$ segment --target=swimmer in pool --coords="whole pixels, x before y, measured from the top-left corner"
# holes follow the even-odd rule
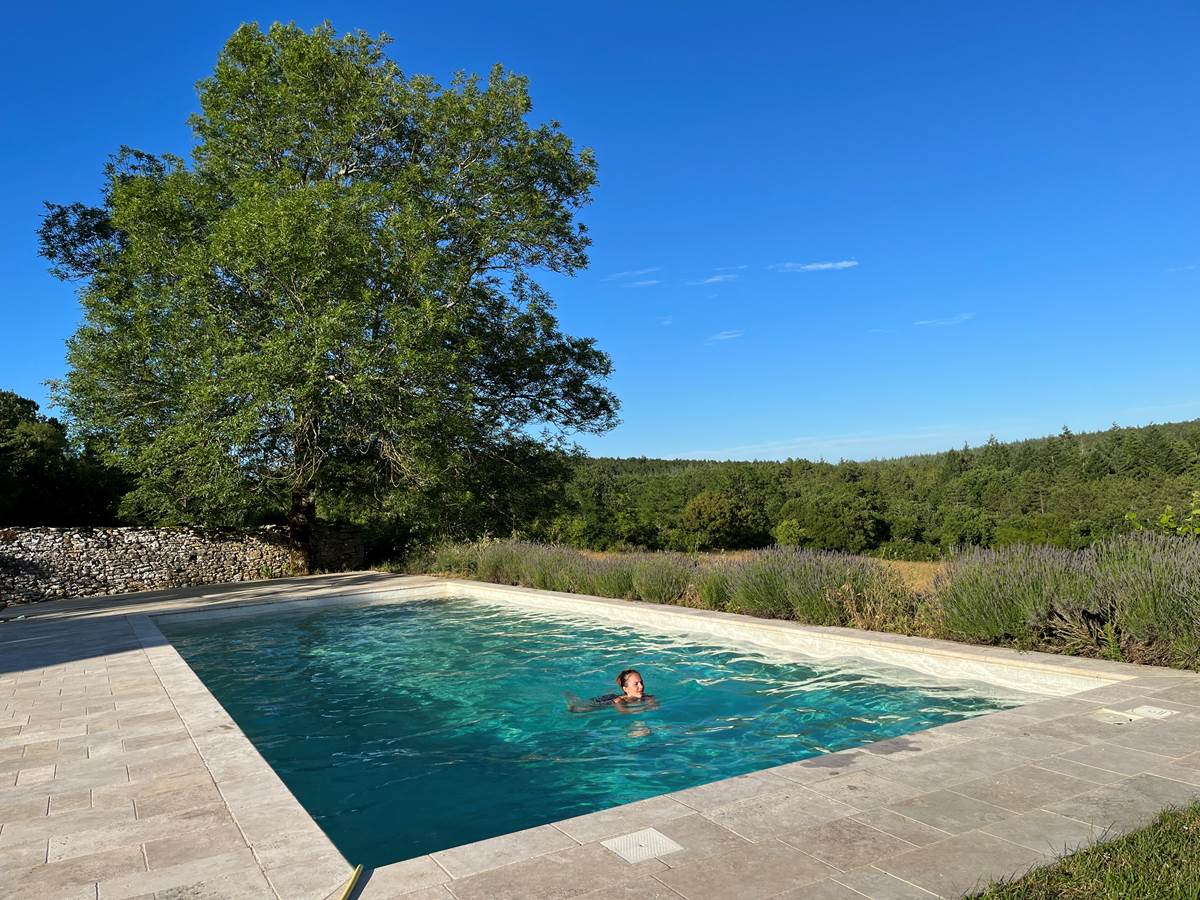
[[[612,705],[622,712],[632,711],[626,707],[644,703],[651,708],[658,706],[655,697],[646,693],[642,677],[636,669],[625,669],[617,676],[616,683],[622,690],[621,694],[612,693],[593,698],[589,701],[582,702],[568,694],[568,707],[570,711],[583,711]]]

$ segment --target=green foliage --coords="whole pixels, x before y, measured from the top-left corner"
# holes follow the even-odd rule
[[[643,555],[636,563],[632,575],[632,584],[635,595],[642,600],[655,603],[678,603],[683,597],[688,588],[695,565],[690,559],[673,554]]]
[[[1095,549],[1099,575],[1095,589],[1097,605],[1108,613],[1124,656],[1144,662],[1200,668],[1200,543],[1191,538],[1166,534],[1145,534],[1128,536],[1098,544]]]
[[[634,569],[626,560],[618,558],[609,558],[593,561],[589,581],[590,591],[584,589],[583,593],[592,593],[599,596],[617,599],[636,599],[637,595],[634,585]]]
[[[682,524],[684,530],[694,536],[694,549],[703,550],[717,548],[735,549],[762,545],[765,537],[753,511],[745,499],[731,492],[717,491],[704,491],[691,499],[683,509]]]
[[[1190,509],[1182,518],[1178,517],[1173,505],[1167,504],[1155,523],[1158,530],[1165,533],[1191,537],[1200,537],[1200,491],[1192,491],[1191,496]],[[1137,513],[1131,512],[1126,515],[1126,521],[1137,531],[1147,530],[1139,519]]]
[[[526,79],[495,67],[486,80],[460,74],[447,89],[425,76],[406,76],[384,54],[385,38],[276,24],[267,31],[242,25],[222,50],[212,75],[200,81],[192,162],[123,148],[106,167],[100,208],[50,205],[41,230],[42,251],[59,276],[82,279],[83,323],[69,344],[70,372],[54,393],[78,432],[137,480],[123,507],[128,514],[159,522],[237,524],[266,516],[286,516],[298,535],[322,515],[403,517],[431,498],[454,519],[424,519],[428,536],[535,522],[546,501],[521,502],[556,463],[528,435],[535,426],[549,428],[551,443],[572,430],[601,431],[615,423],[616,398],[602,386],[611,362],[591,341],[560,333],[550,297],[532,277],[537,269],[570,275],[586,265],[587,234],[574,218],[596,180],[591,151],[576,149],[555,123],[532,124]]]
[[[1095,581],[1095,561],[1091,553],[1076,554],[1058,549],[1014,546],[995,550],[963,550],[952,556],[935,584],[944,626],[955,637],[990,643],[1010,643],[1025,647],[1037,645],[1055,623],[1074,626],[1084,621],[1084,611],[1092,611]]]
[[[0,390],[0,525],[47,526],[72,526],[110,523],[115,519],[117,503],[127,487],[125,479],[117,472],[103,465],[89,449],[78,452],[69,443],[66,429],[58,420],[40,415],[37,403],[9,391]]]
[[[486,541],[481,543],[477,551],[476,570],[480,580],[499,584],[522,585],[525,572],[525,559],[519,544],[497,541]]]
[[[808,537],[798,519],[784,519],[775,526],[773,533],[776,543],[780,546],[787,546],[791,547],[803,545],[807,541]]]
[[[1122,535],[1075,552],[1047,547],[1018,546],[961,552],[952,557],[934,585],[943,627],[949,637],[991,643],[1001,643],[1143,662],[1194,668],[1200,665],[1200,543],[1182,537],[1154,534]]]
[[[732,590],[736,568],[735,564],[723,560],[702,564],[693,575],[693,584],[698,602],[703,608],[720,611],[727,609],[732,596]]]
[[[851,625],[876,628],[888,626],[915,627],[911,619],[913,604],[910,594],[900,581],[876,563],[844,554],[798,550],[772,550],[757,554],[740,563],[733,574],[727,610],[774,618],[787,618],[815,625]]]
[[[1054,437],[1009,444],[991,440],[984,446],[937,454],[867,462],[725,462],[631,459],[578,459],[555,512],[524,532],[530,536],[598,550],[626,547],[691,551],[698,548],[729,549],[777,544],[912,559],[934,559],[958,547],[1039,543],[1078,550],[1126,529],[1126,512],[1152,516],[1200,488],[1200,421],[1077,435],[1065,430]],[[1174,513],[1164,525],[1195,527],[1197,514]]]
[[[909,540],[890,540],[882,544],[869,555],[882,559],[913,561],[932,561],[942,558],[942,552],[938,547]]]

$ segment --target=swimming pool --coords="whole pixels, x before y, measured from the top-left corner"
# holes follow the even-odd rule
[[[937,725],[1028,701],[1024,695],[942,684],[915,673],[881,673],[868,663],[796,662],[746,646],[462,599],[310,608],[231,620],[158,619],[159,626],[348,860],[373,866]],[[609,709],[580,715],[567,712],[564,691],[589,696],[615,690],[612,678],[625,666],[638,666],[660,706],[628,714]]]

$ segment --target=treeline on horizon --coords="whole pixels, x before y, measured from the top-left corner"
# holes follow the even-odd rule
[[[776,544],[908,559],[935,559],[952,547],[1043,544],[1076,549],[1130,528],[1129,514],[1153,524],[1168,505],[1186,513],[1192,492],[1200,489],[1200,420],[1075,434],[1064,428],[1057,436],[1006,443],[992,439],[980,447],[866,462],[730,462],[601,458],[580,460],[564,490],[557,514],[528,531],[531,537],[596,550],[633,548],[684,551],[756,548]]]
[[[506,467],[476,467],[471,482],[425,494],[414,492],[376,504],[351,502],[339,496],[318,497],[318,513],[323,520],[364,525],[374,534],[377,558],[399,554],[412,546],[484,536],[517,537],[593,550],[648,550],[699,551],[753,549],[777,544],[907,559],[935,559],[954,547],[1041,544],[1077,549],[1131,528],[1129,514],[1151,525],[1169,505],[1186,514],[1192,492],[1200,490],[1200,421],[1122,428],[1005,443],[992,440],[980,447],[875,461],[830,463],[799,460],[757,462],[592,458],[541,450]],[[71,444],[65,425],[39,412],[36,402],[0,390],[0,525],[167,525],[184,523],[156,520],[123,501],[137,487],[128,476],[105,465],[96,454]],[[284,522],[283,508],[252,509],[241,525]]]

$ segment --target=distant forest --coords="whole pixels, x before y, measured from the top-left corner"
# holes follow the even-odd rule
[[[321,519],[367,525],[382,558],[411,546],[490,535],[521,537],[597,550],[634,548],[689,551],[754,548],[779,544],[909,559],[931,559],[956,546],[1035,543],[1077,548],[1130,527],[1129,513],[1152,525],[1168,504],[1186,514],[1200,485],[1200,420],[1188,422],[1057,436],[871,462],[733,462],[592,458],[539,450],[501,465],[479,463],[465,482],[425,493],[379,493],[375,501],[350,503],[335,495],[317,497]],[[106,465],[99,454],[71,444],[64,424],[42,415],[33,401],[0,390],[0,525],[186,524],[156,519],[127,501],[136,487],[132,477]],[[251,506],[243,521],[216,523],[194,518],[190,524],[260,524],[286,521],[284,509]],[[356,477],[371,478],[370,467]]]
[[[947,549],[963,545],[1037,543],[1076,548],[1130,527],[1127,513],[1153,523],[1168,505],[1187,511],[1192,491],[1200,490],[1200,420],[1075,435],[1065,428],[1058,436],[1008,443],[991,440],[981,447],[868,462],[728,462],[601,458],[580,460],[563,491],[556,514],[529,527],[530,536],[597,550],[627,547],[679,550],[754,548],[776,543],[909,559],[935,558]]]

